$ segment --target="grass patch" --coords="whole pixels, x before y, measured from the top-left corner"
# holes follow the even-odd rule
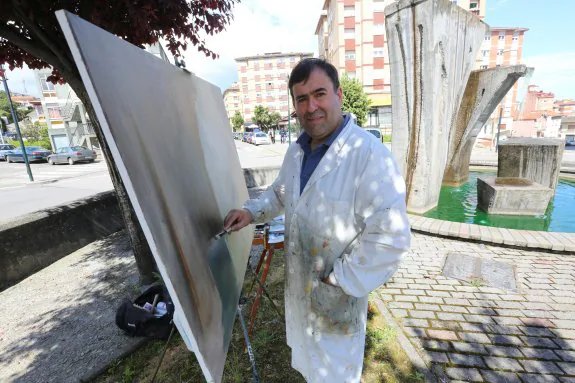
[[[362,383],[391,382],[406,383],[423,382],[423,377],[414,369],[405,353],[397,341],[395,330],[386,324],[374,305],[370,304],[366,337],[366,349]],[[286,343],[284,322],[280,319],[268,300],[262,296],[251,340],[254,351],[258,373],[262,382],[298,383],[305,382],[302,376],[291,367],[291,351]],[[164,342],[150,341],[132,354],[115,362],[103,373],[91,381],[98,383],[107,383],[150,382],[164,347]],[[186,349],[182,339],[176,332],[171,341],[156,380],[158,382],[204,382],[203,375],[194,355]],[[251,382],[252,378],[251,369],[244,343],[243,335],[240,323],[236,320],[224,371],[223,383],[242,383]],[[283,312],[284,269],[282,252],[276,252],[267,278],[266,289],[278,308]],[[244,310],[244,318],[248,321],[252,303],[257,289],[257,283]],[[248,290],[252,280],[252,274],[247,272],[244,284],[244,293]]]
[[[424,376],[416,370],[398,341],[396,330],[387,324],[373,303],[371,301],[368,308],[368,322],[366,334],[366,346],[365,350],[362,383],[377,383],[381,382],[398,383],[415,383],[424,381]]]

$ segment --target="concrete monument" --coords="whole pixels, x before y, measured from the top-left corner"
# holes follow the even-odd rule
[[[477,182],[478,200],[478,207],[482,210],[490,214],[511,215],[541,215],[545,214],[550,201],[553,196],[553,190],[527,179],[514,177],[504,178],[489,177],[487,178],[478,178]]]
[[[391,73],[393,128],[392,150],[405,177],[407,186],[407,204],[409,212],[420,213],[428,211],[437,205],[445,168],[447,163],[450,143],[453,139],[455,122],[469,76],[476,62],[477,53],[488,27],[478,18],[447,0],[401,0],[387,6],[385,10],[387,35],[389,46]]]
[[[499,67],[482,70],[474,71],[470,75],[457,116],[449,148],[448,160],[443,179],[443,184],[458,186],[467,182],[469,174],[469,166],[472,149],[479,133],[499,103],[520,77],[524,76],[527,71],[527,67],[523,65],[518,65],[507,67]]]
[[[518,138],[511,138],[499,144],[498,161],[498,177],[520,177],[529,179],[544,186],[555,190],[558,182],[564,149],[565,143],[563,139],[543,138]]]

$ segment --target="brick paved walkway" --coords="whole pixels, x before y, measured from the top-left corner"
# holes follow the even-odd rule
[[[424,359],[436,370],[446,374],[452,381],[479,382],[522,382],[526,383],[551,382],[575,382],[575,255],[569,255],[513,249],[446,239],[414,233],[412,249],[396,274],[379,292],[388,309]],[[445,257],[450,251],[516,264],[518,293],[468,283],[443,276],[441,270]]]

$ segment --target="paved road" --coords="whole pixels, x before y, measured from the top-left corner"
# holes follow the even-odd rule
[[[87,175],[100,174],[107,174],[107,168],[104,161],[97,160],[95,163],[78,163],[71,166],[67,164],[57,165],[52,166],[44,162],[40,163],[31,163],[31,168],[35,183],[40,183],[51,180],[56,180],[76,178]],[[22,163],[8,163],[3,160],[0,164],[0,189],[33,185],[29,180],[25,165]]]
[[[5,222],[21,215],[67,203],[72,201],[112,189],[113,187],[104,161],[99,161],[91,164],[61,165],[50,166],[46,163],[35,163],[30,165],[35,179],[35,183],[30,183],[24,164],[0,162],[0,223]],[[280,166],[288,145],[277,144],[256,147],[250,144],[235,141],[242,167]]]

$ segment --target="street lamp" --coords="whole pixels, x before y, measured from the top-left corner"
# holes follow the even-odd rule
[[[17,116],[15,112],[7,82],[6,74],[3,66],[0,66],[0,74],[2,77],[4,88],[9,104],[11,112],[14,122],[19,141],[27,171],[30,181],[33,182],[34,180],[25,148],[18,122]]]

